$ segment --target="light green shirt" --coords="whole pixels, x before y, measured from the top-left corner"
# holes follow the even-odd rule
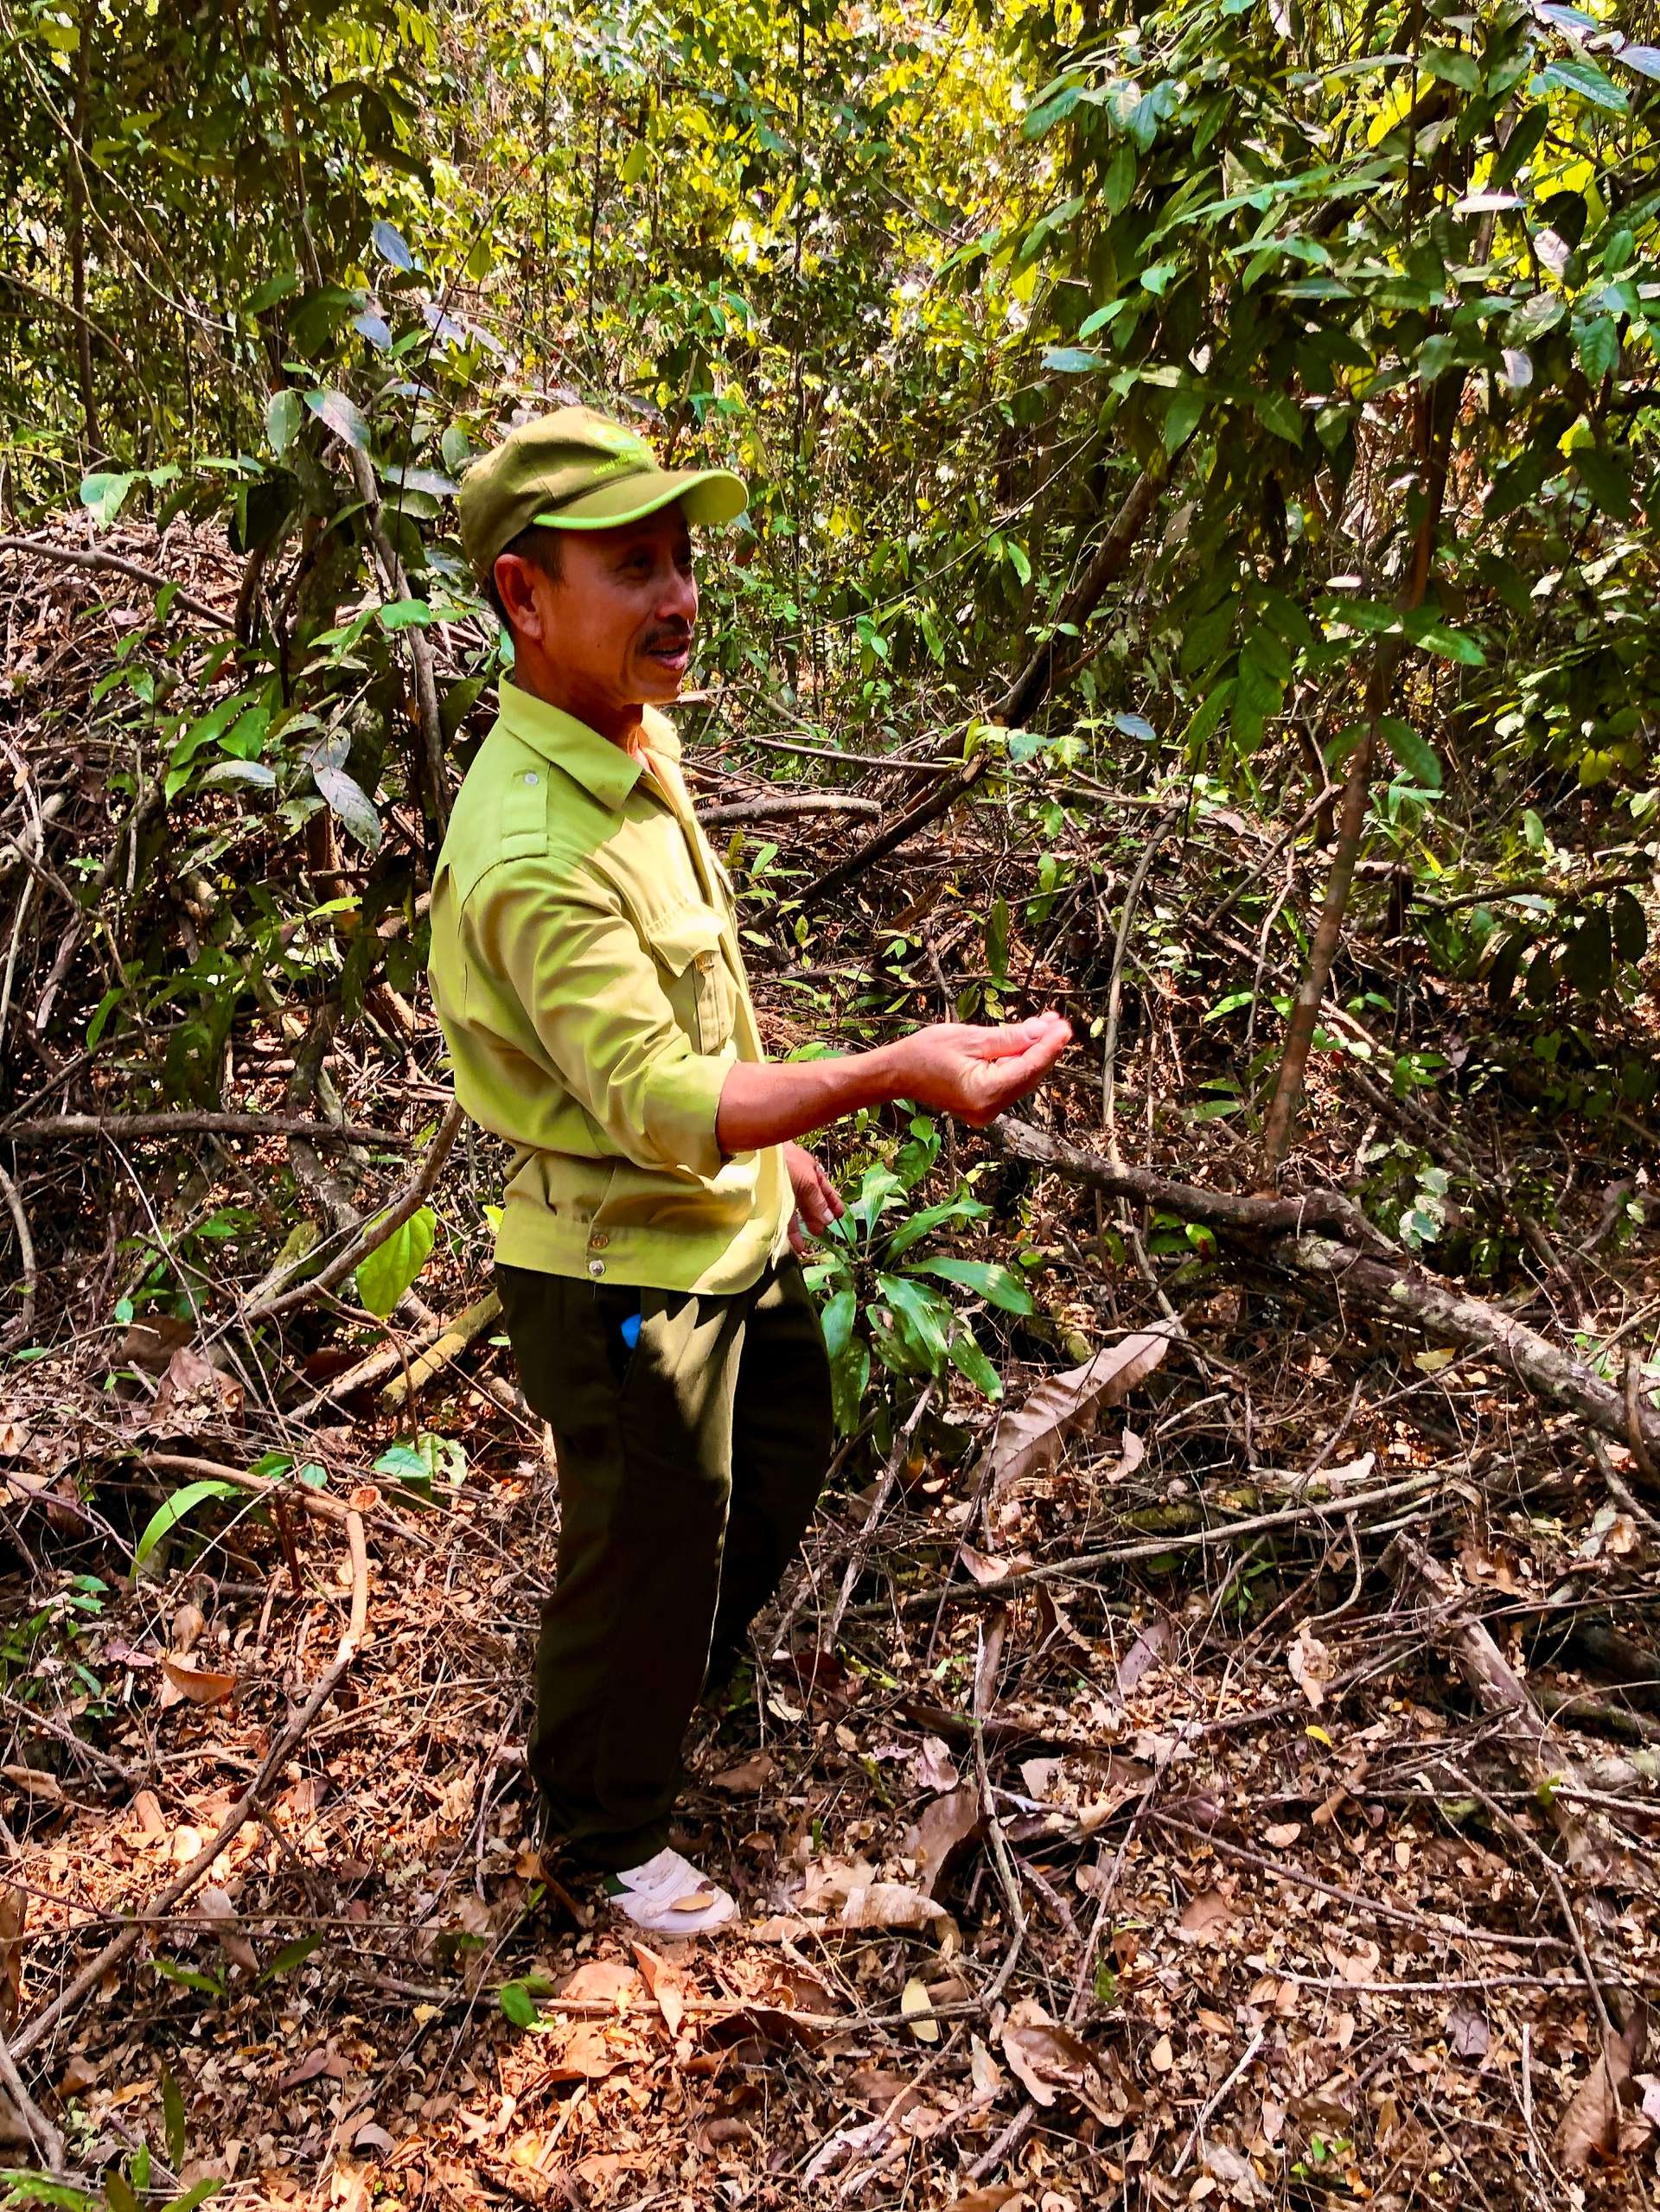
[[[504,680],[498,718],[465,777],[442,849],[431,899],[431,982],[453,1062],[456,1097],[470,1118],[514,1146],[495,1253],[500,1262],[546,1272],[674,1290],[728,1292],[747,1287],[786,1246],[794,1199],[780,1148],[725,1157],[716,1138],[718,1100],[730,1066],[763,1058],[737,940],[732,887],[691,813],[673,726],[648,707],[641,757]]]

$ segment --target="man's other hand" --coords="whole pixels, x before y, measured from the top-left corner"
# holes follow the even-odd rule
[[[819,1236],[846,1211],[844,1202],[828,1176],[812,1155],[798,1144],[786,1143],[782,1148],[786,1165],[794,1191],[796,1208],[789,1226],[789,1242],[797,1257],[806,1257],[808,1235]]]
[[[1070,1024],[1056,1011],[1049,1010],[1019,1023],[999,1026],[940,1023],[903,1038],[894,1049],[903,1072],[902,1093],[920,1104],[951,1113],[975,1127],[981,1127],[1039,1085],[1072,1038]]]

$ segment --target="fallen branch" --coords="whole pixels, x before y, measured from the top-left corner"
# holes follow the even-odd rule
[[[29,553],[86,570],[111,571],[144,583],[159,591],[173,584],[174,580],[106,551],[67,546],[45,538],[0,536],[0,551]],[[234,618],[176,585],[172,604],[185,609],[218,628],[233,632]]]
[[[1494,1304],[1466,1296],[1421,1270],[1383,1263],[1323,1238],[1301,1234],[1274,1247],[1274,1256],[1297,1272],[1329,1279],[1341,1304],[1349,1301],[1381,1317],[1408,1323],[1480,1349],[1539,1394],[1570,1406],[1605,1435],[1629,1446],[1633,1434],[1625,1393],[1603,1381],[1579,1360]],[[1635,1410],[1636,1429],[1652,1457],[1660,1457],[1660,1413],[1639,1402]]]
[[[275,1508],[295,1503],[315,1519],[348,1528],[354,1517],[371,1520],[394,1534],[425,1548],[431,1548],[425,1533],[385,1507],[354,1508],[293,1476],[276,1479],[255,1475],[232,1465],[185,1454],[156,1452],[145,1454],[145,1465],[188,1480],[219,1481],[247,1492]]]
[[[1469,1594],[1422,1546],[1404,1531],[1395,1536],[1383,1559],[1400,1583],[1416,1586],[1429,1604],[1429,1635],[1447,1643],[1460,1673],[1484,1712],[1507,1724],[1500,1740],[1521,1774],[1543,1803],[1574,1868],[1592,1881],[1643,1890],[1650,1886],[1630,1853],[1599,1813],[1580,1811],[1563,1800],[1555,1785],[1565,1781],[1581,1791],[1586,1788],[1561,1738],[1536,1708],[1525,1685],[1508,1664],[1487,1628],[1468,1611]]]
[[[873,818],[880,816],[881,807],[877,800],[847,794],[780,795],[723,803],[697,810],[697,819],[706,827],[725,826],[771,819],[824,814],[850,814]]]
[[[214,1833],[169,1884],[147,1905],[142,1916],[129,1922],[58,1994],[29,2021],[12,2045],[13,2059],[25,2057],[110,1974],[115,1971],[137,1945],[148,1922],[169,1911],[200,1883],[259,1806],[315,1718],[336,1688],[360,1644],[367,1618],[367,1554],[361,1515],[348,1510],[345,1521],[353,1577],[350,1618],[334,1659],[319,1678],[302,1708],[275,1737],[252,1781]]]
[[[499,1296],[494,1290],[466,1309],[440,1331],[435,1341],[400,1373],[395,1374],[380,1393],[380,1403],[388,1411],[398,1412],[412,1400],[443,1368],[469,1348],[502,1312]]]
[[[1216,1527],[1163,1535],[1019,1570],[985,1584],[958,1584],[903,1598],[897,1609],[879,1600],[849,1609],[849,1618],[910,1616],[942,1604],[995,1603],[1035,1585],[1057,1580],[1085,1579],[1100,1568],[1163,1555],[1174,1551],[1226,1543],[1267,1530],[1355,1513],[1370,1506],[1401,1501],[1439,1484],[1440,1477],[1428,1471],[1369,1492],[1311,1501]]]
[[[1267,1198],[1208,1189],[1172,1180],[1147,1169],[1113,1162],[1102,1156],[1081,1151],[1024,1121],[1005,1115],[993,1121],[982,1133],[1000,1151],[1047,1168],[1107,1195],[1137,1198],[1195,1220],[1255,1236],[1322,1227],[1338,1230],[1351,1241],[1375,1252],[1392,1253],[1395,1249],[1352,1201],[1339,1192],[1320,1189],[1294,1196]]]
[[[388,1149],[409,1149],[412,1139],[399,1132],[351,1123],[336,1124],[278,1113],[179,1111],[109,1115],[66,1114],[21,1121],[0,1129],[6,1141],[30,1144],[68,1138],[87,1137],[115,1142],[193,1133],[233,1137],[294,1136],[313,1143],[367,1144]]]

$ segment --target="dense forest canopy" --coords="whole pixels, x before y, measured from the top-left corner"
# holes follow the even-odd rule
[[[1660,263],[1660,26],[1650,6],[1350,0],[506,6],[498,0],[0,0],[0,1535],[10,1805],[0,1827],[0,2118],[20,2145],[16,2202],[187,2202],[198,2175],[263,2201],[791,2201],[786,2184],[872,2203],[1261,2201],[1622,2202],[1660,2120],[1638,1997],[1652,1957],[1660,1267],[1653,1213],[1660,707],[1654,449]],[[697,672],[677,713],[697,804],[733,876],[772,1052],[854,1049],[923,1020],[1066,1012],[1076,1044],[1029,1116],[978,1137],[910,1112],[862,1113],[825,1139],[852,1204],[814,1265],[842,1446],[808,1565],[758,1647],[755,1702],[705,1744],[706,1824],[769,1935],[681,1982],[591,1946],[479,1732],[515,1743],[527,1624],[552,1567],[553,1488],[537,1423],[500,1372],[488,1265],[502,1149],[461,1127],[425,979],[433,862],[509,652],[462,557],[453,495],[467,463],[514,424],[574,399],[635,422],[668,458],[741,472],[748,513],[700,544]],[[316,2036],[330,2056],[276,2092],[178,2082],[182,2035],[220,2054]],[[144,2000],[92,2030],[82,2009],[144,1936]],[[182,1794],[220,1756],[250,1794]]]

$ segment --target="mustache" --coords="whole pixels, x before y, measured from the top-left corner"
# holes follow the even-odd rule
[[[693,626],[686,622],[659,626],[648,632],[642,641],[642,649],[649,652],[666,647],[675,647],[690,645],[693,635]]]

